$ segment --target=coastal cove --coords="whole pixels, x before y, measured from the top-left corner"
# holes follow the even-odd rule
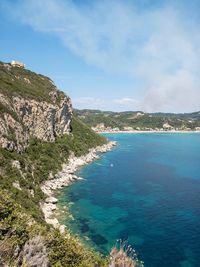
[[[74,174],[80,167],[90,163],[95,160],[99,159],[99,153],[104,153],[109,151],[116,145],[116,141],[109,141],[108,143],[101,146],[98,146],[89,150],[88,154],[78,157],[77,157],[72,153],[67,162],[69,163],[63,164],[61,171],[57,173],[54,177],[44,182],[41,186],[42,191],[48,196],[44,201],[40,203],[41,208],[44,214],[45,220],[48,224],[53,224],[54,228],[58,228],[63,233],[65,229],[65,225],[61,225],[58,221],[56,217],[56,213],[57,207],[56,205],[58,200],[54,196],[57,189],[71,185],[74,181],[81,180],[82,178]]]
[[[198,133],[179,134],[167,133],[132,134],[118,133],[116,134],[104,134],[108,139],[118,141],[117,147],[109,152],[104,154],[100,158],[89,164],[84,166],[76,172],[76,176],[84,178],[66,187],[59,189],[58,200],[58,206],[60,210],[59,223],[67,226],[73,234],[78,234],[83,242],[101,252],[106,254],[119,238],[126,240],[134,247],[139,254],[139,259],[143,260],[146,267],[161,266],[177,266],[185,267],[198,266],[200,259],[200,249],[198,245],[200,241],[200,210],[199,206],[200,200],[200,158],[199,154],[200,148],[200,137]]]

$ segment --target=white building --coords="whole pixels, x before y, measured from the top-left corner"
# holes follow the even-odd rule
[[[13,60],[12,59],[11,64],[13,67],[25,68],[25,64],[24,63]]]

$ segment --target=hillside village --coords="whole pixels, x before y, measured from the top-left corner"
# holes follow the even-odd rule
[[[200,127],[195,127],[194,129],[188,128],[190,127],[175,128],[169,124],[168,123],[164,123],[162,128],[152,128],[146,127],[142,128],[138,127],[134,128],[130,126],[124,126],[123,129],[119,130],[121,129],[118,127],[113,128],[111,127],[106,127],[104,123],[100,123],[93,127],[91,127],[93,131],[100,133],[103,132],[138,132],[143,131],[156,132],[154,131],[161,132],[177,132],[182,131],[186,132],[186,131],[190,132],[193,131],[200,132]]]

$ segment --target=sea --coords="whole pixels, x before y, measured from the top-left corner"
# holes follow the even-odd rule
[[[76,174],[83,178],[69,187],[64,188],[59,191],[59,207],[61,211],[59,221],[67,226],[73,234],[78,234],[86,246],[92,247],[107,256],[110,250],[116,243],[120,239],[129,243],[137,252],[139,260],[143,260],[146,267],[200,267],[200,134],[196,133],[118,133],[116,134],[104,134],[108,139],[117,141],[117,146],[111,151],[101,155],[99,159],[81,168]]]

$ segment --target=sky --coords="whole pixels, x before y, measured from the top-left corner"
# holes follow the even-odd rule
[[[0,0],[0,60],[6,62],[17,60],[25,63],[27,68],[50,77],[60,89],[70,96],[74,107],[82,109],[86,108],[117,111],[140,110],[147,112],[191,112],[200,110],[200,1],[196,0],[191,1],[185,0],[42,0]]]

